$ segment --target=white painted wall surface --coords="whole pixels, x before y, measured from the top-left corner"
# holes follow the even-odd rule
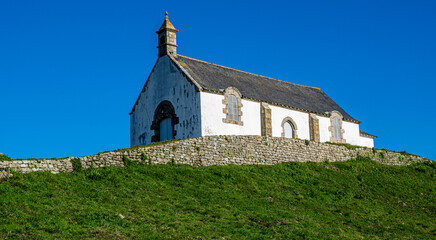
[[[224,95],[210,93],[204,92],[200,92],[201,106],[201,136],[216,135],[261,135],[261,130],[260,103],[242,99],[242,112],[241,121],[243,122],[243,126],[229,123],[224,123],[222,119],[226,117],[226,116],[222,109],[226,106],[222,102]]]
[[[320,142],[326,142],[330,141],[331,133],[328,129],[331,125],[330,118],[322,117],[324,116],[318,116],[317,114],[317,117],[319,121],[319,128],[320,138]]]
[[[363,146],[368,147],[374,147],[374,142],[372,138],[364,137],[360,136],[360,129],[359,124],[348,122],[343,121],[342,126],[345,131],[344,134],[344,138],[346,139],[346,143],[353,145]]]
[[[372,147],[370,148],[374,147],[374,140],[373,138],[365,137],[361,136],[360,139],[360,143],[362,143],[357,145],[359,145],[368,147]]]
[[[360,145],[360,135],[359,126],[358,124],[344,121],[342,121],[342,129],[344,129],[344,131],[343,136],[347,143],[354,145]]]
[[[200,99],[200,93],[195,90],[195,86],[189,81],[185,77],[177,68],[168,56],[162,56],[158,61],[148,80],[146,89],[141,94],[139,101],[136,106],[134,113],[130,116],[131,128],[131,146],[145,145],[151,143],[151,138],[154,134],[154,130],[149,129],[153,120],[156,107],[164,100],[170,101],[174,106],[177,117],[179,117],[179,123],[174,127],[177,132],[176,139],[195,137],[201,136]]]
[[[309,114],[307,113],[296,111],[289,109],[284,108],[270,105],[271,112],[272,134],[273,137],[281,137],[283,129],[281,125],[282,121],[287,117],[290,117],[295,122],[297,129],[297,137],[300,139],[310,139],[309,122]]]

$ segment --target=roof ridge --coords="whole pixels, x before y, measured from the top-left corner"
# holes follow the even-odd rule
[[[289,84],[297,85],[298,86],[310,88],[317,89],[322,91],[320,88],[309,86],[293,83],[277,79],[261,75],[252,73],[245,71],[240,70],[233,68],[227,67],[225,66],[212,63],[197,59],[177,54],[177,56],[204,63],[228,69],[244,73],[260,77],[266,78],[277,81]]]

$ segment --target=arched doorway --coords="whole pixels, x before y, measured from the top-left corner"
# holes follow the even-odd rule
[[[159,124],[160,132],[160,141],[170,140],[173,138],[172,133],[172,131],[171,118],[166,118],[162,120],[161,120]]]
[[[157,106],[155,112],[153,121],[150,128],[151,130],[155,130],[151,140],[152,142],[156,142],[174,139],[177,134],[175,129],[175,125],[179,123],[179,118],[176,116],[174,107],[170,101],[164,100]]]

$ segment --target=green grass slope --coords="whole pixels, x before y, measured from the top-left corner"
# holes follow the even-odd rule
[[[434,239],[436,232],[436,183],[436,166],[434,162],[421,163],[403,167],[383,165],[360,157],[356,160],[338,163],[300,163],[292,162],[269,166],[252,165],[248,166],[227,166],[195,167],[183,165],[152,165],[130,162],[127,167],[111,167],[57,174],[42,173],[19,174],[12,178],[0,180],[0,239],[95,239],[166,239],[170,238],[225,239],[269,239],[273,238],[310,239]]]

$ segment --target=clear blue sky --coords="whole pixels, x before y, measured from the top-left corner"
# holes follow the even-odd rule
[[[118,148],[129,147],[129,113],[157,58],[157,37],[155,32],[163,22],[164,12],[168,10],[171,21],[178,30],[178,52],[183,55],[234,68],[300,84],[319,87],[356,119],[362,121],[361,129],[379,137],[374,141],[377,148],[404,150],[436,160],[436,154],[436,96],[436,2],[415,0],[369,1],[212,1],[49,1],[45,0],[31,1],[1,0],[0,5],[0,152],[15,158],[80,156]]]

